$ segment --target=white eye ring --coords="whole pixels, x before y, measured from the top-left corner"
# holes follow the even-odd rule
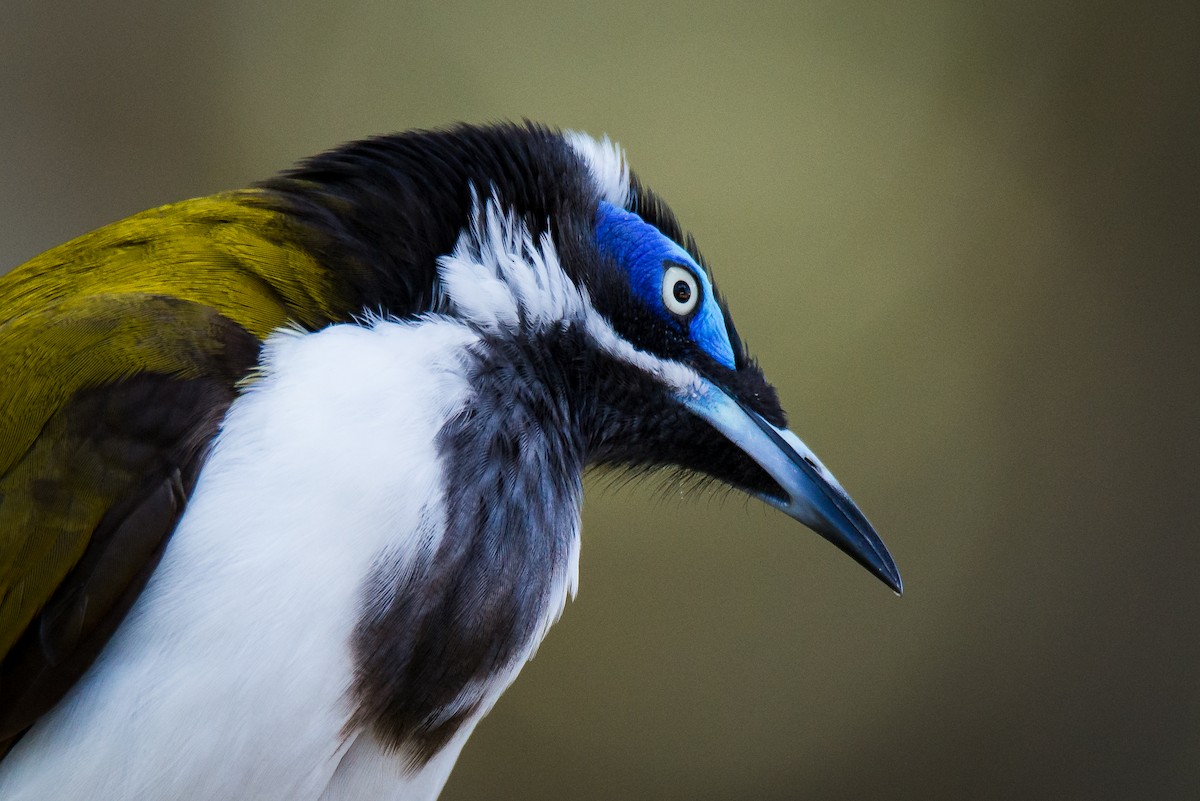
[[[662,299],[667,309],[672,313],[681,317],[686,317],[695,311],[701,299],[701,289],[698,279],[689,269],[676,265],[668,265],[663,275],[662,290]]]

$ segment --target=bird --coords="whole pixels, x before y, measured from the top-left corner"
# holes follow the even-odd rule
[[[697,244],[612,140],[525,121],[400,132],[346,143],[248,188],[170,204],[129,217],[53,248],[0,277],[0,627],[0,798],[10,801],[93,799],[207,800],[432,799],[439,795],[469,735],[526,663],[577,590],[584,471],[605,467],[637,477],[664,470],[739,490],[782,511],[833,543],[899,595],[901,576],[879,536],[837,480],[788,426],[777,393],[745,346]]]

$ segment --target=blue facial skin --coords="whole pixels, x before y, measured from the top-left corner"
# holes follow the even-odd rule
[[[732,370],[735,366],[733,350],[724,323],[724,318],[707,275],[686,251],[636,214],[602,201],[597,211],[596,238],[599,248],[628,270],[631,286],[639,298],[666,320],[686,326],[690,338],[713,359]],[[702,295],[699,305],[687,320],[682,320],[667,309],[662,299],[662,286],[664,271],[671,264],[680,266],[692,272],[700,285]]]

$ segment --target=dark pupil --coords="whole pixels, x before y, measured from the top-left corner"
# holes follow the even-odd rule
[[[673,287],[673,296],[680,304],[687,303],[691,298],[692,294],[692,290],[687,281],[681,279],[676,282]]]

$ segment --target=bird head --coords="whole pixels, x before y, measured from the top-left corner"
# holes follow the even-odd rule
[[[885,545],[833,475],[789,428],[775,390],[746,350],[700,252],[666,204],[630,172],[622,152],[611,142],[531,125],[499,125],[368,139],[319,156],[263,186],[291,219],[304,221],[312,250],[338,262],[355,302],[388,315],[444,314],[473,327],[492,347],[520,351],[522,368],[565,400],[557,428],[578,443],[588,464],[640,469],[671,467],[720,481],[774,506],[833,543],[895,591],[901,591],[901,578]]]

